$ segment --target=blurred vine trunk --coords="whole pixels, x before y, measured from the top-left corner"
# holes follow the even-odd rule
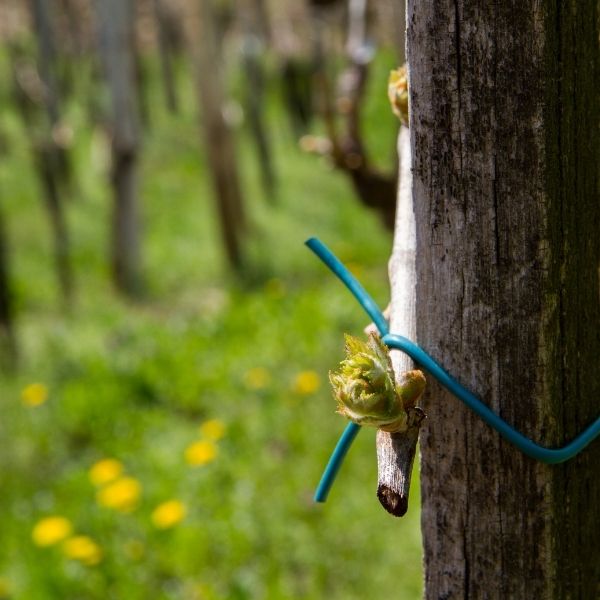
[[[85,4],[83,4],[77,0],[58,0],[60,6],[59,10],[63,17],[63,33],[68,39],[68,44],[71,57],[81,58],[84,54],[88,46],[88,42],[85,38],[86,34],[84,23],[86,16]],[[71,79],[75,76],[73,65],[71,61],[66,61],[69,63],[65,65],[67,70],[68,86],[71,87],[72,83]]]
[[[307,2],[283,2],[279,0],[265,0],[265,10],[269,16],[269,36],[270,46],[278,59],[282,93],[284,104],[290,123],[293,136],[298,139],[307,131],[313,116],[313,73],[314,67],[311,54],[312,31],[309,8]]]
[[[136,95],[138,106],[138,116],[141,131],[149,130],[151,126],[151,115],[150,111],[151,95],[151,76],[150,67],[144,57],[144,48],[139,29],[136,25],[140,20],[141,15],[139,13],[145,4],[139,0],[130,0],[132,3],[132,8],[133,14],[131,18],[131,46],[134,66]]]
[[[370,66],[375,52],[374,43],[369,35],[369,0],[348,0],[348,27],[346,45],[348,64],[337,79],[337,91],[333,89],[332,78],[328,71],[331,58],[327,42],[331,35],[322,16],[323,7],[318,2],[315,11],[316,36],[315,43],[315,78],[320,94],[321,112],[328,140],[326,148],[335,166],[347,174],[360,201],[366,206],[376,211],[387,229],[394,230],[397,179],[396,172],[384,173],[374,167],[369,157],[361,126],[361,118]],[[338,120],[343,123],[339,134]],[[309,144],[308,150],[315,151]],[[316,151],[321,152],[317,143]]]
[[[182,44],[182,26],[176,9],[166,0],[153,0],[154,16],[156,26],[158,46],[163,87],[166,106],[170,113],[177,114],[179,107],[179,100],[177,92],[175,68],[174,64],[180,52]]]
[[[10,284],[9,261],[9,250],[2,208],[0,206],[0,368],[7,370],[11,370],[15,368],[17,360],[17,344],[14,326],[14,314],[13,297]]]
[[[266,41],[265,34],[269,30],[268,23],[264,21],[267,17],[262,0],[245,0],[239,8],[243,32],[243,44],[242,49],[244,70],[246,77],[245,104],[250,128],[257,152],[263,188],[268,199],[274,202],[276,191],[276,174],[274,168],[270,141],[265,120],[265,77],[264,66]]]
[[[202,124],[206,153],[213,183],[216,204],[224,246],[229,264],[238,271],[243,267],[243,239],[246,232],[246,226],[243,200],[238,171],[233,133],[230,124],[225,116],[226,100],[223,81],[224,77],[216,17],[211,0],[194,0],[194,6],[197,10],[191,12],[186,20],[189,39],[197,66],[197,84],[202,116]]]
[[[58,55],[55,42],[53,15],[55,3],[47,0],[30,0],[29,5],[37,42],[37,56],[35,65],[27,61],[26,54],[17,50],[14,65],[16,89],[21,113],[32,143],[34,161],[42,188],[54,240],[54,256],[57,275],[64,303],[67,307],[71,304],[73,295],[73,277],[70,256],[70,245],[65,206],[66,201],[72,191],[72,170],[68,148],[70,137],[70,130],[67,125],[61,122],[61,93],[58,74]]]
[[[417,343],[506,421],[542,446],[559,447],[570,441],[597,417],[600,392],[600,234],[600,100],[598,84],[600,62],[598,5],[594,2],[541,3],[528,0],[516,3],[435,2],[408,1],[407,20],[413,191],[417,238]],[[428,415],[421,438],[422,523],[424,545],[426,598],[532,598],[550,600],[598,598],[600,577],[598,510],[600,503],[600,442],[594,442],[577,457],[561,465],[544,465],[520,453],[430,377],[423,407]]]
[[[398,64],[403,65],[406,61],[406,42],[405,38],[406,30],[406,0],[400,0],[398,1],[390,2],[385,8],[385,18],[389,18],[392,23],[394,33],[395,47]]]
[[[29,0],[30,9],[37,39],[39,72],[44,86],[44,104],[49,116],[50,124],[55,125],[59,120],[59,104],[56,66],[57,68],[57,54],[55,46],[52,9],[55,5],[52,0]]]
[[[109,126],[112,148],[111,181],[114,195],[112,225],[112,268],[114,282],[118,290],[127,295],[134,296],[142,291],[140,236],[139,173],[139,159],[141,144],[138,95],[136,87],[136,71],[133,32],[133,5],[131,0],[94,0],[98,21],[99,47],[111,100]]]

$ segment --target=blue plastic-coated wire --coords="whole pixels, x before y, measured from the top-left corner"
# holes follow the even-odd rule
[[[525,454],[541,462],[548,464],[555,464],[567,461],[579,453],[600,434],[600,416],[578,436],[564,447],[554,449],[540,446],[522,434],[507,423],[490,409],[477,397],[459,383],[444,370],[438,363],[416,344],[400,335],[388,334],[381,339],[389,347],[399,349],[407,354],[442,385],[457,397],[488,424],[495,429],[505,438]]]
[[[373,321],[380,333],[382,337],[389,332],[389,327],[387,322],[377,304],[356,279],[337,257],[333,254],[329,248],[318,239],[313,237],[304,242],[329,268],[346,286],[358,301]]]
[[[351,445],[361,428],[361,426],[351,421],[346,427],[339,440],[328,462],[314,495],[315,502],[325,502],[339,470],[346,455]]]
[[[537,444],[522,434],[493,412],[478,398],[449,375],[438,363],[416,344],[404,337],[388,333],[388,323],[377,305],[351,273],[327,247],[318,238],[310,238],[306,244],[341,280],[349,289],[376,325],[386,345],[404,351],[445,387],[506,439],[527,455],[545,464],[557,464],[568,460],[576,455],[600,435],[600,416],[571,442],[562,448],[546,448]],[[356,423],[349,423],[338,442],[321,478],[314,497],[316,502],[324,502],[347,453],[360,428]]]
[[[345,266],[331,251],[327,246],[315,237],[308,239],[305,243],[347,287],[370,317],[377,327],[382,337],[388,333],[389,327],[387,322],[377,304]],[[338,442],[327,464],[316,490],[314,497],[315,502],[325,502],[344,459],[350,447],[361,427],[352,422],[347,425]]]

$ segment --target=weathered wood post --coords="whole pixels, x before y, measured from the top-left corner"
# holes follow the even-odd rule
[[[543,446],[560,446],[574,437],[597,416],[600,396],[600,316],[599,285],[600,243],[600,85],[599,16],[596,2],[494,2],[409,0],[407,11],[407,50],[410,69],[410,123],[417,262],[416,314],[418,343],[507,421]],[[422,518],[426,598],[598,599],[600,592],[600,550],[598,527],[600,445],[596,442],[568,463],[549,467],[523,455],[430,378],[424,405],[428,417],[421,435]]]

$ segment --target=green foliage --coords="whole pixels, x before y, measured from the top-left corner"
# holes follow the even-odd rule
[[[137,306],[119,299],[110,288],[106,261],[110,200],[105,182],[107,147],[102,130],[88,128],[81,105],[71,106],[68,118],[73,127],[79,190],[68,207],[77,283],[76,304],[70,315],[62,314],[53,273],[49,231],[22,131],[12,108],[4,103],[1,128],[9,150],[0,161],[1,192],[12,249],[12,264],[18,298],[22,350],[20,374],[0,382],[0,514],[0,596],[28,599],[80,598],[233,599],[260,598],[419,598],[421,589],[418,498],[412,498],[408,517],[394,521],[377,504],[374,431],[362,432],[326,506],[313,504],[311,494],[344,422],[335,413],[335,403],[326,384],[327,372],[341,359],[343,331],[360,332],[366,317],[336,279],[302,246],[308,235],[319,235],[347,262],[383,306],[388,299],[386,265],[392,242],[374,217],[357,203],[345,178],[295,148],[275,102],[269,108],[281,185],[279,206],[271,209],[262,199],[250,143],[242,136],[240,150],[252,220],[248,279],[235,282],[225,272],[195,114],[190,75],[182,72],[184,113],[176,118],[163,113],[159,91],[151,88],[152,128],[146,137],[143,169],[144,251],[148,297]],[[68,518],[75,534],[88,536],[101,548],[102,558],[95,566],[67,557],[61,543],[41,548],[32,541],[33,526],[49,514]],[[97,502],[98,487],[88,478],[91,466],[108,457],[121,462],[127,476],[141,483],[141,494],[132,508],[115,509]],[[387,105],[384,76],[380,94],[367,113],[383,115],[368,123],[379,143],[393,149],[393,118]],[[172,498],[184,503],[187,515],[172,527],[158,530],[152,518],[155,507]],[[209,419],[225,425],[224,438],[216,440],[198,430]],[[36,381],[44,385],[22,396],[23,389]]]

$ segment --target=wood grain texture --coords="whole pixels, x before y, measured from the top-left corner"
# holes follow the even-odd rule
[[[593,2],[476,2],[472,0],[431,2],[409,0],[407,13],[408,57],[410,68],[410,124],[413,158],[413,189],[417,236],[417,339],[419,344],[503,418],[542,445],[553,446],[568,442],[597,416],[600,393],[600,313],[598,271],[600,259],[599,145],[599,87],[598,6]],[[572,461],[560,466],[544,466],[521,454],[430,379],[424,405],[429,418],[421,431],[423,520],[426,598],[594,599],[600,596],[600,545],[598,539],[597,508],[600,504],[600,446],[597,442]]]

